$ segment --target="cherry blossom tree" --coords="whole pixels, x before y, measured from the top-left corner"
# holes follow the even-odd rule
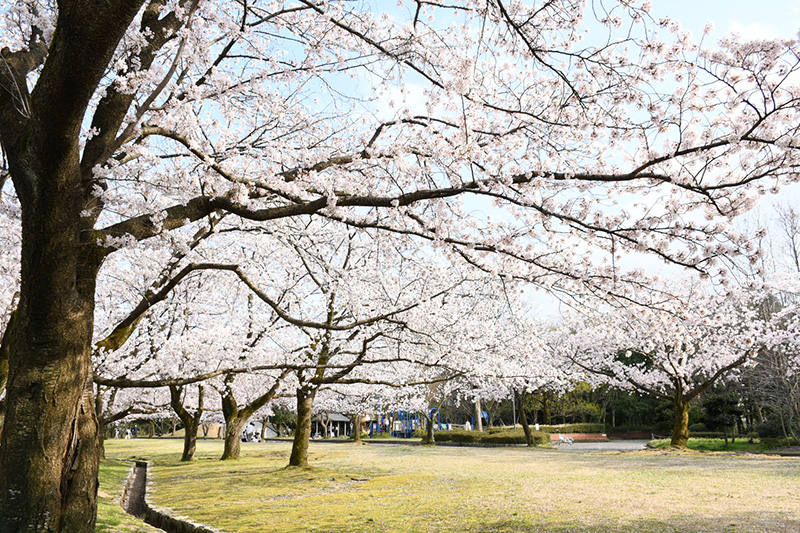
[[[412,235],[482,269],[527,279],[552,290],[587,290],[625,297],[642,276],[621,267],[619,255],[635,249],[715,276],[725,255],[747,245],[717,220],[749,208],[756,193],[797,177],[797,42],[724,40],[717,48],[699,49],[673,21],[650,21],[645,7],[622,1],[598,17],[608,34],[583,42],[584,4],[573,0],[546,2],[467,1],[456,5],[419,2],[404,4],[389,16],[360,3],[303,0],[263,3],[189,0],[25,1],[4,4],[0,80],[0,139],[5,157],[0,189],[19,203],[20,237],[3,238],[19,247],[19,301],[6,306],[2,355],[9,363],[0,458],[0,525],[7,530],[91,530],[94,523],[99,448],[91,385],[96,283],[109,272],[107,260],[135,245],[161,247],[188,240],[211,217],[229,213],[260,228],[280,227],[281,220],[308,215]],[[502,216],[484,216],[460,200],[466,195],[506,210]],[[421,95],[419,106],[403,100],[414,92]],[[667,38],[648,32],[662,25]]]
[[[373,384],[400,385],[406,377],[386,365],[397,362],[422,365],[435,364],[429,355],[416,357],[420,345],[425,344],[422,322],[428,317],[429,309],[451,290],[465,281],[454,268],[444,269],[432,258],[426,260],[415,249],[407,250],[406,237],[383,243],[368,233],[343,231],[339,224],[321,224],[311,222],[300,231],[296,230],[279,239],[295,256],[284,258],[279,269],[271,268],[256,276],[250,287],[265,306],[264,321],[276,315],[280,321],[293,328],[269,333],[270,339],[291,355],[284,365],[294,373],[297,421],[290,461],[291,466],[307,467],[313,407],[317,394],[322,388],[340,384]],[[270,289],[264,292],[257,287],[258,279],[269,279]],[[252,264],[266,264],[255,259]]]
[[[754,361],[756,356],[773,342],[770,323],[758,316],[758,301],[765,296],[738,290],[722,295],[705,294],[700,285],[684,289],[682,298],[665,301],[652,301],[653,307],[632,306],[589,316],[584,320],[564,325],[546,340],[551,350],[560,354],[586,372],[587,378],[595,383],[604,382],[612,386],[641,392],[672,401],[673,407],[672,446],[681,448],[687,445],[690,402],[722,378],[730,377],[735,370]]]
[[[240,453],[242,429],[251,417],[279,394],[285,376],[283,352],[261,344],[273,322],[255,325],[252,314],[253,296],[237,276],[226,275],[230,268],[237,269],[236,265],[216,265],[191,263],[168,283],[175,285],[169,293],[169,302],[161,303],[160,292],[153,295],[145,311],[133,321],[128,318],[140,312],[138,304],[132,311],[120,313],[125,317],[121,322],[116,319],[109,321],[111,333],[105,336],[95,357],[95,382],[102,386],[133,388],[168,388],[170,393],[169,403],[186,428],[183,461],[192,458],[207,388],[214,388],[219,394],[219,401],[211,405],[222,412],[225,423],[224,448],[222,459],[237,459]],[[192,411],[186,404],[187,386],[192,386]],[[195,269],[211,271],[202,277]],[[241,270],[237,270],[244,279],[250,281]]]

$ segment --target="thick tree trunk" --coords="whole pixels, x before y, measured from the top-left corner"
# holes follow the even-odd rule
[[[225,422],[224,445],[224,450],[220,460],[232,460],[239,459],[241,451],[241,438],[244,427],[247,421],[245,418],[234,417],[229,420],[227,417]]]
[[[690,403],[679,397],[673,400],[673,426],[671,438],[671,447],[678,448],[686,448],[688,443],[689,433],[688,427],[689,423],[689,415]]]
[[[95,412],[98,419],[98,446],[101,459],[105,459],[105,452],[104,443],[108,429],[108,424],[107,420],[103,418],[102,414],[104,410],[104,393],[102,390],[98,390],[94,396],[95,406]]]
[[[181,461],[192,461],[196,449],[197,437],[203,410],[203,388],[201,384],[198,393],[198,407],[194,414],[190,413],[183,405],[181,397],[182,393],[182,387],[173,386],[169,386],[171,399],[170,404],[184,426],[184,446]]]
[[[353,423],[353,439],[354,443],[361,443],[362,441],[361,421],[362,415],[359,413],[357,413],[354,418]]]
[[[185,462],[193,460],[193,457],[196,449],[199,425],[196,419],[190,418],[188,423],[184,422],[185,435],[184,436],[184,445],[181,460]]]
[[[550,404],[549,393],[546,392],[542,394],[542,400],[543,414],[544,424],[548,425],[552,423],[552,415],[550,409]]]
[[[532,447],[534,444],[531,429],[527,419],[527,414],[524,405],[528,394],[520,393],[515,391],[516,401],[520,421],[523,429],[527,446]]]
[[[22,286],[16,326],[12,334],[7,389],[7,408],[0,450],[0,531],[93,531],[96,511],[97,476],[100,454],[92,384],[91,338],[93,326],[95,267],[82,253],[78,227],[79,200],[62,191],[60,196],[41,198],[36,213],[23,210]]]
[[[91,229],[91,217],[83,218],[86,196],[80,164],[80,130],[89,103],[119,41],[139,9],[143,0],[122,0],[112,3],[87,0],[80,2],[59,1],[58,19],[49,50],[31,40],[29,66],[8,57],[8,49],[2,50],[4,68],[0,82],[0,140],[22,209],[22,247],[20,299],[11,343],[4,429],[0,443],[0,532],[93,532],[96,512],[97,474],[99,463],[98,424],[94,408],[91,351],[96,274],[101,260]],[[34,92],[28,95],[25,77],[44,60]],[[7,89],[16,86],[19,94]]]
[[[314,398],[317,390],[308,391],[300,388],[296,391],[297,407],[297,425],[295,431],[289,465],[306,468],[308,467],[308,450],[311,432],[311,426]]]
[[[264,416],[266,417],[262,417],[262,423],[260,435],[260,441],[265,443],[267,432],[268,417]]]
[[[479,399],[474,402],[474,418],[475,422],[474,427],[476,431],[483,431],[482,411],[481,406],[480,400]]]
[[[426,422],[426,435],[425,439],[423,443],[426,445],[435,446],[435,435],[433,419],[432,413],[431,415],[425,418]]]
[[[14,327],[16,310],[11,313],[8,322],[0,340],[0,394],[5,390],[8,378],[10,353],[11,349],[11,334]],[[0,402],[0,439],[2,436],[5,413],[5,397]]]
[[[232,386],[234,374],[226,376],[227,390],[222,395],[222,409],[225,420],[225,435],[224,450],[221,460],[238,459],[240,454],[242,430],[249,419],[254,415],[256,411],[264,406],[275,397],[282,381],[290,371],[286,370],[280,375],[270,389],[240,410],[234,396]]]

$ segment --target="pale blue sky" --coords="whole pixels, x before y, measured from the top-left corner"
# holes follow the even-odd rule
[[[772,38],[776,37],[795,38],[800,27],[800,1],[796,0],[652,0],[652,13],[655,17],[666,16],[679,20],[684,28],[688,29],[699,39],[707,21],[714,22],[715,30],[712,36],[715,40],[733,32],[740,33],[743,38]]]

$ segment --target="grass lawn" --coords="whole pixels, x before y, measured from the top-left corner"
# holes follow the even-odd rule
[[[574,532],[579,533],[800,532],[800,459],[765,456],[741,456],[688,452],[647,451],[628,453],[563,453],[556,450],[513,448],[469,448],[312,443],[310,454],[313,470],[287,469],[289,443],[243,444],[243,459],[220,463],[221,441],[199,441],[196,462],[180,464],[181,440],[107,440],[107,456],[122,458],[148,458],[154,462],[151,502],[227,532],[386,532]]]
[[[688,448],[699,451],[722,451],[753,452],[766,451],[770,448],[760,443],[750,443],[747,438],[740,438],[735,442],[729,441],[726,447],[724,439],[700,438],[690,438],[687,444]],[[669,447],[670,443],[669,439],[652,440],[650,444],[658,448],[664,449]]]
[[[148,533],[161,531],[146,524],[142,521],[124,512],[119,503],[122,488],[126,481],[132,465],[128,462],[110,459],[103,461],[100,468],[99,480],[100,484],[98,492],[98,516],[96,532],[101,533]]]

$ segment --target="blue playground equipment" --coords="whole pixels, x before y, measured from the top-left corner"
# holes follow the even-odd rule
[[[420,427],[417,413],[413,413],[406,411],[396,411],[392,423],[391,433],[393,437],[406,438],[410,438],[413,436],[414,430]]]
[[[416,412],[402,411],[396,411],[387,415],[383,413],[376,415],[376,419],[371,422],[369,426],[369,436],[372,437],[384,431],[397,438],[412,438],[415,430],[423,428],[423,424]],[[441,428],[441,418],[438,408],[432,408],[429,413],[430,418],[436,427]]]

